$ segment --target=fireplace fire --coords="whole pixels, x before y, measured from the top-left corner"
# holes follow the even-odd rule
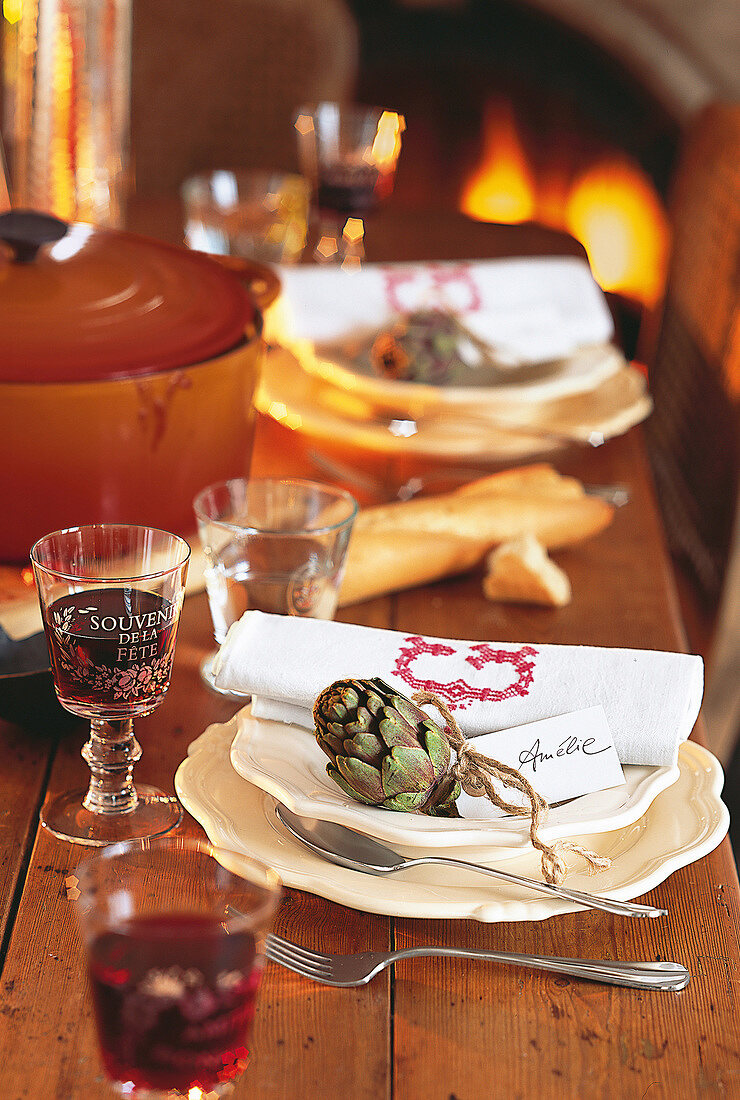
[[[462,186],[459,210],[478,220],[511,223],[533,220],[570,232],[586,249],[594,275],[602,288],[651,308],[660,297],[664,281],[669,232],[664,205],[648,175],[634,159],[616,150],[575,156],[566,151],[546,164],[538,176],[525,151],[525,145],[510,101],[492,100],[485,107],[481,160]]]
[[[642,80],[598,44],[520,0],[468,0],[464,3],[349,0],[360,25],[361,52],[358,97],[386,104],[406,115],[407,126],[394,197],[399,204],[454,207],[477,219],[509,223],[530,220],[567,230],[585,246],[597,281],[611,296],[627,351],[633,351],[643,311],[657,305],[663,290],[669,238],[665,199],[682,127]]]

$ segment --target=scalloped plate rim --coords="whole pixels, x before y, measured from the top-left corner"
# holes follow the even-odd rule
[[[354,802],[328,779],[323,768],[325,758],[310,732],[288,724],[253,718],[247,705],[235,715],[229,724],[234,732],[230,755],[232,766],[243,778],[261,788],[300,816],[330,821],[349,827],[383,841],[412,847],[434,845],[446,848],[464,844],[498,849],[503,859],[530,845],[526,819],[502,816],[498,819],[442,819],[375,809]],[[635,777],[635,787],[627,804],[619,803],[609,813],[583,818],[574,817],[573,809],[593,807],[606,792],[587,795],[550,811],[550,819],[541,829],[542,839],[555,840],[576,831],[583,834],[627,825],[641,817],[655,796],[678,779],[679,768],[651,768],[645,773],[644,766],[632,765],[627,775]],[[280,738],[288,740],[293,751],[290,759],[276,759],[276,765],[291,769],[292,781],[276,771],[267,769],[259,754],[261,745],[274,747]],[[307,786],[322,782],[321,798],[313,797]],[[322,766],[318,776],[310,771],[306,759]],[[636,768],[643,768],[641,778]]]
[[[403,875],[373,880],[373,891],[368,891],[366,875],[327,863],[305,848],[277,823],[274,799],[234,773],[229,761],[227,724],[213,724],[188,748],[188,755],[176,770],[175,789],[185,808],[200,822],[213,844],[239,849],[274,866],[286,884],[364,912],[395,916],[440,919],[475,919],[485,923],[536,920],[582,910],[580,906],[558,899],[516,896],[516,889],[493,886],[459,887],[403,881]],[[691,741],[681,746],[680,759],[687,773],[693,774],[696,791],[687,804],[694,810],[694,827],[679,846],[662,850],[660,843],[667,831],[657,824],[643,877],[639,865],[626,881],[600,893],[626,901],[649,892],[677,870],[707,855],[723,840],[729,826],[729,813],[720,798],[724,778],[721,766],[709,751]],[[622,857],[651,842],[651,819],[664,812],[673,821],[677,816],[671,806],[681,792],[681,781],[657,795],[644,817],[627,828],[598,834],[602,849],[634,840]],[[214,794],[209,790],[210,805],[205,803],[196,781],[208,767],[208,760],[213,760],[222,780],[239,785],[240,804],[250,822],[247,844],[236,837],[240,815],[227,807],[214,805]],[[570,885],[594,892],[594,880],[583,873],[573,873],[568,880]],[[271,827],[261,845],[254,842],[262,823],[251,815],[257,813]],[[517,864],[529,864],[534,853],[519,853]],[[518,872],[532,875],[532,866],[516,866]],[[685,814],[678,816],[685,831],[690,826]],[[423,868],[420,873],[431,873],[440,868]]]

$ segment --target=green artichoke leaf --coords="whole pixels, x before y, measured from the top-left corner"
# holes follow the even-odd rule
[[[426,794],[436,778],[430,759],[424,749],[417,747],[396,746],[383,760],[381,772],[383,797],[390,797],[407,792],[422,792]]]
[[[382,741],[374,734],[368,731],[355,733],[351,739],[347,738],[339,751],[345,756],[359,759],[379,767],[386,750]]]
[[[369,729],[372,722],[373,718],[369,710],[362,706],[358,706],[355,717],[352,721],[347,721],[344,725],[345,735],[353,735],[356,733],[361,733]]]
[[[412,727],[416,729],[421,721],[432,721],[428,715],[403,695],[393,693],[392,698],[392,703],[394,708]]]
[[[377,805],[372,799],[361,794],[346,782],[340,773],[330,765],[327,765],[327,773],[332,780],[352,799],[366,805]]]
[[[400,714],[393,708],[386,706],[384,710],[384,715],[378,723],[378,729],[383,740],[389,748],[404,746],[410,748],[420,748],[420,741],[415,727],[410,726]]]
[[[317,731],[317,739],[319,744],[324,751],[330,754],[341,753],[344,739],[343,731],[337,733],[333,730],[329,728],[319,728]]]
[[[430,806],[425,812],[429,816],[452,818],[459,818],[460,815],[454,799],[443,803]]]
[[[368,709],[373,715],[377,714],[384,704],[383,699],[376,693],[368,688],[367,694],[366,705]]]
[[[328,718],[341,722],[345,721],[349,714],[355,710],[359,701],[359,696],[354,687],[346,682],[339,681],[319,696],[319,704],[322,710],[325,709]]]
[[[452,773],[448,773],[443,779],[434,794],[429,806],[424,812],[431,816],[450,817],[460,817],[456,804],[456,800],[460,793],[461,788],[459,782]]]
[[[317,737],[317,742],[322,751],[333,760],[334,760],[337,754],[341,754],[343,751],[343,744],[340,742],[336,745],[333,739],[321,735]]]
[[[427,796],[425,792],[403,792],[385,799],[379,806],[379,808],[404,812],[414,812],[420,809],[424,805]]]
[[[450,763],[450,744],[446,737],[434,723],[425,723],[423,727],[423,734],[425,742],[426,750],[431,760],[435,770],[438,774],[448,771]]]
[[[356,796],[361,796],[362,801],[368,800],[373,803],[381,802],[386,796],[386,792],[383,787],[379,769],[363,761],[343,756],[337,756],[335,763],[336,768],[352,789]]]

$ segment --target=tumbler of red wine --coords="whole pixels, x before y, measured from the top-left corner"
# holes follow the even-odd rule
[[[187,542],[175,535],[148,527],[123,524],[101,524],[64,529],[43,537],[32,547],[31,556],[51,662],[55,691],[63,708],[90,721],[90,736],[81,753],[92,773],[88,790],[62,794],[43,805],[40,823],[58,837],[76,843],[99,846],[123,840],[161,835],[179,823],[183,811],[175,798],[151,787],[133,785],[132,772],[142,752],[133,732],[133,719],[151,713],[162,701],[169,685],[190,552]]]
[[[85,946],[100,1047],[106,1073],[120,1095],[151,1100],[221,1096],[228,1094],[248,1064],[250,1035],[264,961],[263,946],[279,901],[281,883],[273,870],[243,855],[215,848],[205,840],[178,836],[114,844],[87,858],[76,871],[80,892],[77,904]]]
[[[405,121],[399,114],[382,108],[326,101],[300,108],[294,121],[301,171],[313,184],[315,207],[318,213],[318,229],[314,255],[318,261],[343,263],[354,260],[356,266],[364,257],[364,220],[392,191]]]

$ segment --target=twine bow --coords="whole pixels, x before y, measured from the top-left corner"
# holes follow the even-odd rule
[[[539,837],[539,830],[550,807],[520,772],[477,751],[473,743],[464,738],[455,719],[443,701],[434,692],[420,691],[410,697],[416,705],[433,704],[447,723],[445,733],[450,744],[456,750],[457,760],[451,770],[465,792],[472,797],[487,797],[494,805],[508,813],[530,818],[530,839],[534,848],[541,852],[542,875],[547,883],[559,885],[568,872],[568,865],[563,853],[570,852],[583,856],[591,874],[611,866],[611,860],[581,846],[567,841],[557,841],[552,845],[547,844]],[[493,784],[495,780],[506,789],[519,791],[528,801],[528,806],[510,802],[500,795]]]

